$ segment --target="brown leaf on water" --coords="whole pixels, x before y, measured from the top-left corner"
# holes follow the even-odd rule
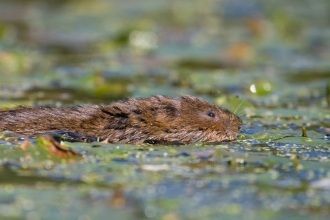
[[[248,29],[252,35],[258,37],[262,37],[266,34],[267,30],[267,23],[264,19],[257,17],[253,17],[246,19],[246,24]]]
[[[38,144],[46,148],[46,150],[47,150],[54,155],[55,155],[62,158],[80,157],[83,156],[79,153],[73,150],[64,148],[61,144],[56,141],[53,137],[49,136],[44,136],[37,139]]]
[[[121,187],[119,186],[114,189],[114,193],[112,198],[111,199],[110,203],[113,208],[120,209],[125,207],[126,203],[127,202]]]
[[[31,145],[29,140],[25,140],[19,147],[23,150],[25,150],[29,148],[30,146]]]
[[[251,57],[252,53],[252,47],[246,42],[239,42],[235,44],[230,46],[225,53],[226,57],[226,59],[230,62],[240,62],[248,60]]]

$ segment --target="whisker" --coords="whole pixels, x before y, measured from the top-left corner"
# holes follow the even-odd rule
[[[246,118],[248,116],[245,114],[241,114],[243,115],[238,115],[238,117],[242,119],[242,118]]]
[[[246,111],[243,109],[240,110],[240,111],[235,114],[238,115],[246,114]]]
[[[244,99],[239,105],[234,108],[233,112],[235,115],[236,110],[246,101]]]

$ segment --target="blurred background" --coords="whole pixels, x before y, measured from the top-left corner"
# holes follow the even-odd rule
[[[330,3],[325,0],[314,2],[309,1],[255,0],[217,0],[193,1],[179,0],[162,1],[142,0],[137,2],[132,0],[63,1],[17,0],[1,0],[0,5],[0,101],[11,100],[7,104],[24,101],[26,105],[37,104],[61,105],[67,103],[107,103],[111,101],[128,97],[138,97],[160,94],[175,96],[182,94],[192,94],[211,100],[217,99],[218,104],[226,104],[226,99],[218,97],[229,96],[237,96],[254,104],[266,104],[280,106],[291,104],[308,105],[312,102],[325,106],[326,87],[329,79],[330,37]]]

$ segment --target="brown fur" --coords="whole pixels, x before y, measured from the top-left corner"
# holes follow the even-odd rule
[[[215,142],[228,141],[236,139],[239,130],[242,124],[241,120],[236,115],[225,109],[192,96],[185,95],[179,98],[171,98],[161,95],[157,95],[148,98],[134,99],[118,102],[105,106],[95,105],[61,108],[45,107],[29,108],[23,107],[7,111],[0,111],[0,131],[8,130],[26,135],[36,135],[59,131],[68,131],[95,136],[108,140],[108,142],[140,144],[146,142],[152,143],[157,142],[193,143],[198,141],[214,143]]]

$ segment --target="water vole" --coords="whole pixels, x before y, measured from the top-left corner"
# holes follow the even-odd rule
[[[147,98],[133,99],[129,99],[125,101],[116,102],[110,105],[91,105],[61,108],[49,107],[41,107],[31,108],[21,107],[16,109],[5,111],[0,111],[0,131],[8,130],[25,135],[36,135],[59,131],[67,131],[99,137],[105,139],[109,142],[122,143],[135,143],[133,144],[168,142],[182,143],[207,142],[211,143],[234,140],[237,136],[242,123],[239,117],[229,111],[218,106],[192,96],[186,95],[179,98],[172,98],[161,95],[158,95]]]

